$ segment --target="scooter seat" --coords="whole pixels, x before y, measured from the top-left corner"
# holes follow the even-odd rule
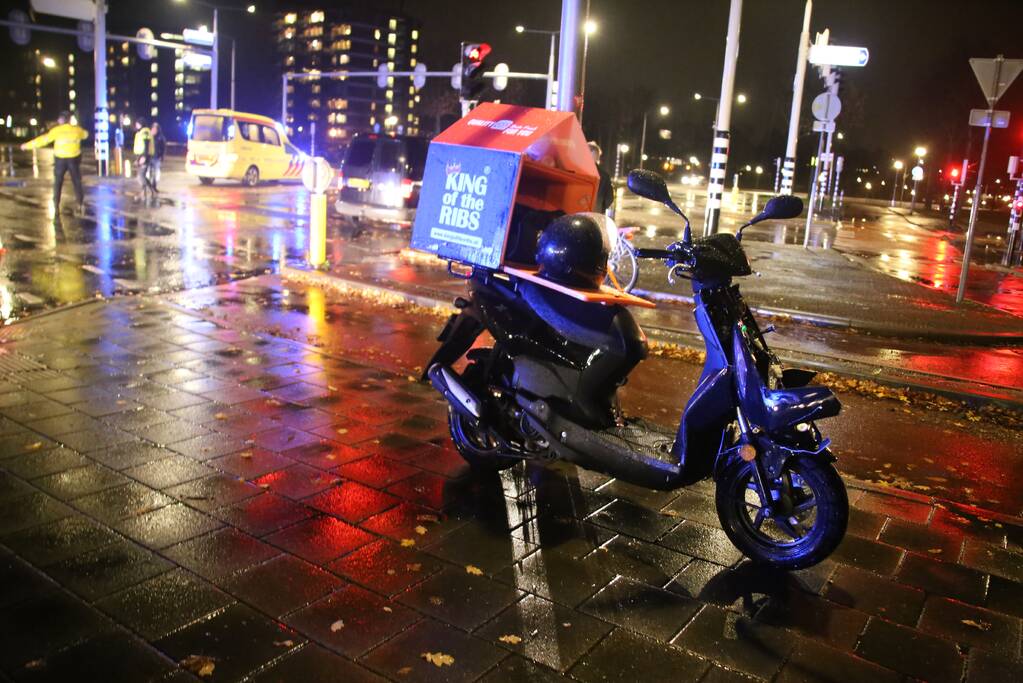
[[[519,287],[524,300],[541,319],[563,336],[574,343],[618,355],[634,354],[637,347],[645,342],[643,335],[625,307],[614,305],[610,306],[578,300],[554,290],[524,280]]]
[[[840,413],[841,403],[830,389],[820,386],[806,386],[785,389],[769,390],[765,392],[765,403],[767,408],[768,430],[773,431],[785,429],[802,422],[832,417]]]

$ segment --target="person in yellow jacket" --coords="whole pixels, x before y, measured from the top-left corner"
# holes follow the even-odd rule
[[[54,175],[53,198],[54,210],[59,216],[63,182],[65,174],[70,173],[76,197],[78,212],[82,213],[84,198],[81,176],[81,142],[89,137],[87,132],[77,125],[70,123],[71,117],[68,112],[62,112],[58,117],[58,125],[41,135],[21,145],[22,150],[35,149],[52,144],[54,151]]]
[[[155,153],[155,145],[152,131],[145,119],[139,119],[136,123],[136,131],[133,142],[133,152],[136,157],[137,174],[143,194],[143,201],[155,197],[156,192],[153,162],[153,157]]]

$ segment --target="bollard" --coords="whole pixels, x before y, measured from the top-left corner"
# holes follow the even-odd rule
[[[326,191],[332,180],[333,172],[330,166],[322,157],[312,157],[305,162],[302,172],[303,184],[310,193],[309,212],[309,243],[308,262],[311,267],[320,268],[326,265],[326,232],[327,200]]]

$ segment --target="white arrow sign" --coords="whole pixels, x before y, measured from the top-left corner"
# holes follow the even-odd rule
[[[862,47],[831,45],[811,45],[808,59],[811,64],[820,65],[861,67],[865,66],[869,59],[869,49]]]

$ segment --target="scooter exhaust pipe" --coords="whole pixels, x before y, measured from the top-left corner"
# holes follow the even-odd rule
[[[430,367],[427,372],[430,380],[435,389],[447,400],[452,407],[464,417],[476,423],[481,417],[481,401],[462,383],[459,375],[452,368],[437,363]]]

